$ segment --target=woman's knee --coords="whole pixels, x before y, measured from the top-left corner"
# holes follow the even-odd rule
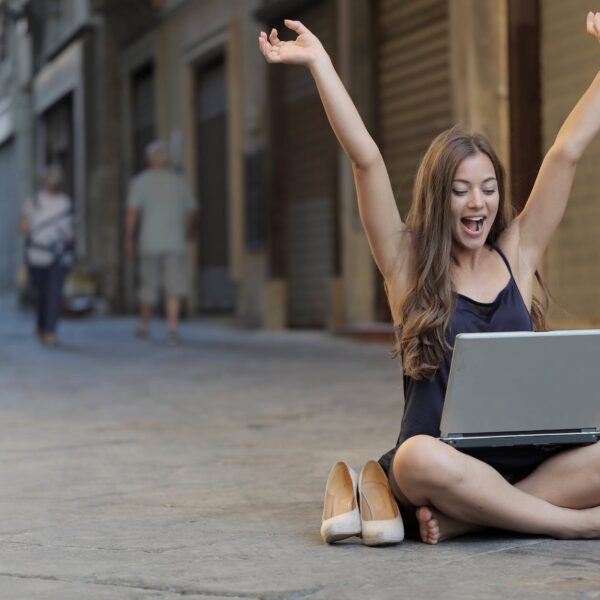
[[[435,438],[425,435],[418,435],[407,440],[400,446],[395,455],[392,467],[394,478],[400,487],[411,486],[435,485],[437,487],[443,487],[452,483],[461,476],[462,470],[458,464],[460,458],[457,451],[447,446]]]

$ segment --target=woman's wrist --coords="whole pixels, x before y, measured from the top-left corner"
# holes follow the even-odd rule
[[[327,68],[333,65],[332,64],[330,57],[326,51],[322,50],[311,60],[307,66],[313,75],[314,75],[319,71]]]

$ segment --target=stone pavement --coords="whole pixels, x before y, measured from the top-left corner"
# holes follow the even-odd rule
[[[315,332],[247,332],[221,323],[198,321],[184,324],[182,347],[166,347],[160,326],[148,342],[132,339],[134,322],[130,317],[65,321],[61,332],[64,346],[49,351],[31,338],[31,316],[5,310],[0,315],[0,600],[23,600],[229,598],[284,599],[487,598],[576,599],[600,598],[600,541],[567,541],[494,533],[455,540],[433,547],[410,541],[394,547],[368,549],[356,539],[330,548],[320,541],[319,530],[324,482],[330,465],[342,457],[358,468],[367,458],[376,457],[394,442],[401,414],[399,374],[384,345],[360,343]]]

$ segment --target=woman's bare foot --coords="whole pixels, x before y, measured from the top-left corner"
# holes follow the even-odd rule
[[[423,542],[429,544],[436,544],[442,541],[480,529],[481,527],[465,523],[451,518],[444,515],[432,507],[425,506],[417,508],[416,516],[419,523],[420,535]]]

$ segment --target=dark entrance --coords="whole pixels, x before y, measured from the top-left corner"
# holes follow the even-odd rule
[[[522,2],[518,0],[509,0],[508,7],[510,117],[511,195],[512,202],[519,212],[524,207],[532,188],[542,160],[541,121],[540,65],[539,47],[540,41],[539,23],[540,19],[540,8],[537,0]]]
[[[43,156],[44,164],[58,164],[62,167],[64,174],[64,192],[74,199],[74,162],[73,113],[72,93],[69,93],[43,113],[42,119],[44,124],[43,133]]]
[[[149,63],[132,74],[132,90],[133,160],[133,172],[138,173],[146,168],[145,155],[146,146],[155,139],[155,117],[154,94],[154,67]]]
[[[234,309],[235,295],[235,288],[229,274],[228,197],[227,172],[227,96],[225,62],[222,56],[216,60],[200,66],[197,73],[197,116],[198,196],[200,204],[199,259],[199,307],[201,311],[220,312],[230,312]]]
[[[288,323],[291,327],[322,328],[327,326],[332,313],[331,292],[332,278],[340,273],[337,173],[338,144],[329,124],[313,79],[309,71],[293,65],[280,65],[269,71],[271,113],[270,124],[270,148],[271,194],[269,211],[270,275],[288,282]],[[290,18],[299,19],[319,38],[335,60],[336,26],[335,2],[312,3],[292,14]],[[274,21],[283,40],[295,37],[279,21]]]

